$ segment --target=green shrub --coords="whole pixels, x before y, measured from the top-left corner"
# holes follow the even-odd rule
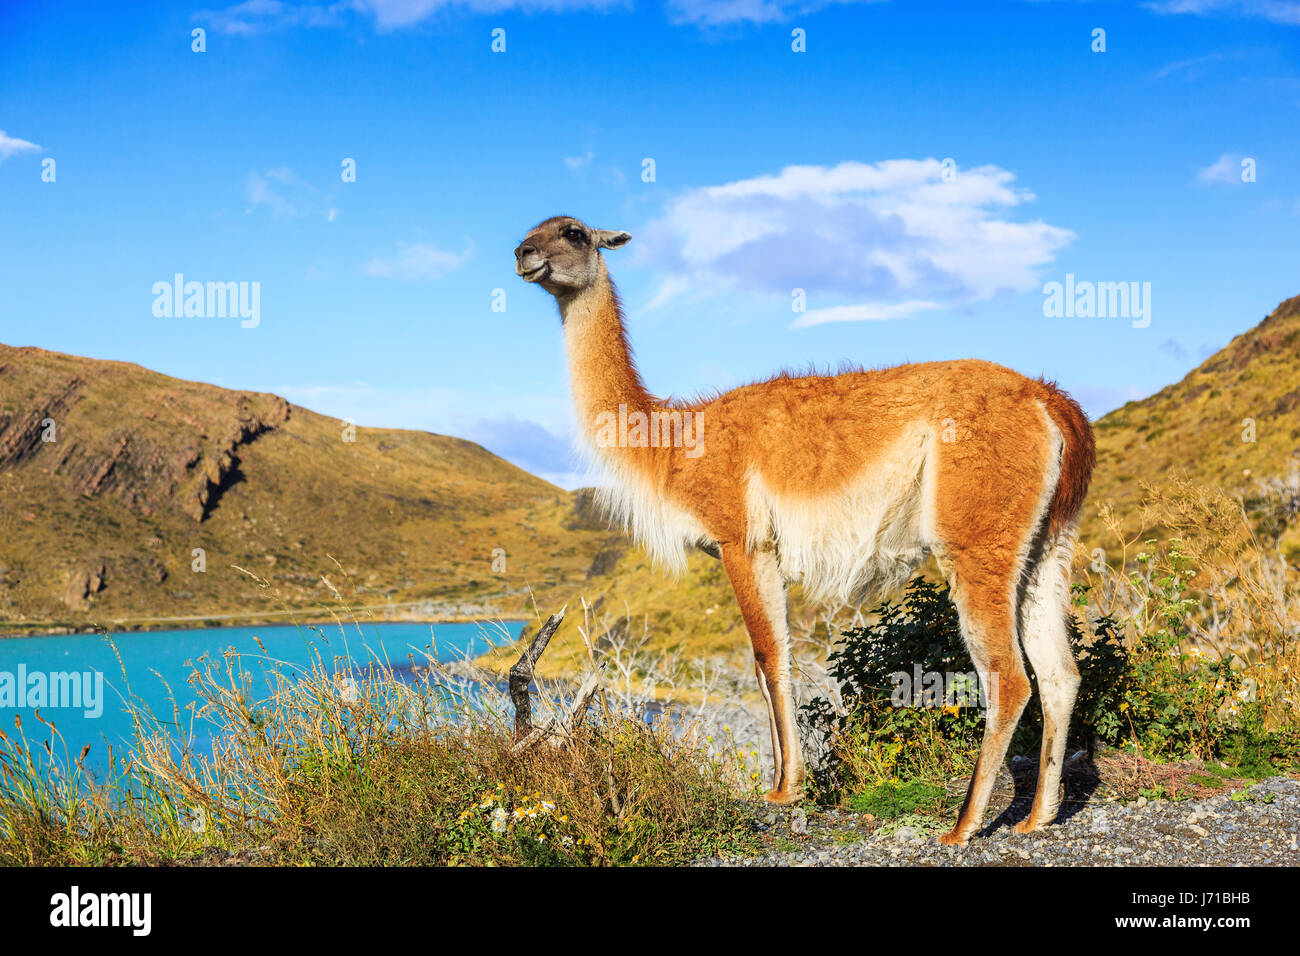
[[[911,781],[899,784],[889,781],[863,792],[851,795],[848,800],[848,807],[855,812],[869,813],[882,819],[893,819],[922,810],[934,811],[942,808],[945,802],[945,790],[941,787],[919,781]]]
[[[1130,583],[1141,602],[1134,615],[1136,633],[1130,653],[1130,672],[1124,681],[1119,711],[1128,725],[1129,744],[1153,757],[1218,759],[1252,777],[1266,776],[1292,763],[1299,752],[1296,727],[1267,728],[1265,705],[1257,696],[1244,661],[1229,653],[1212,658],[1201,652],[1191,632],[1190,620],[1200,606],[1200,599],[1189,587],[1197,572],[1175,538],[1159,551],[1152,540],[1137,558],[1140,570],[1130,575]]]
[[[843,642],[830,654],[829,667],[845,705],[839,712],[827,698],[815,698],[802,708],[809,729],[826,741],[826,757],[812,775],[819,797],[835,803],[845,795],[870,792],[893,780],[939,781],[972,772],[983,731],[984,715],[975,694],[946,699],[938,706],[900,706],[897,675],[921,673],[966,674],[975,670],[961,636],[958,617],[947,588],[918,577],[909,583],[900,601],[887,601],[875,608],[876,623],[845,631]],[[1071,638],[1082,679],[1070,732],[1070,744],[1090,748],[1096,738],[1111,744],[1121,742],[1127,729],[1118,708],[1134,677],[1118,626],[1108,618],[1101,618],[1086,639],[1072,623]],[[1013,751],[1037,756],[1042,723],[1032,672],[1030,686],[1035,688],[1013,741]]]
[[[910,582],[901,601],[886,601],[876,608],[877,622],[844,632],[844,639],[829,656],[829,673],[838,685],[845,708],[840,712],[827,698],[817,697],[802,708],[809,730],[827,742],[826,755],[813,773],[814,788],[821,798],[835,803],[845,794],[874,792],[883,785],[901,779],[937,780],[970,771],[979,747],[983,718],[978,706],[963,706],[959,700],[940,707],[900,706],[900,683],[894,675],[920,672],[967,673],[973,669],[961,639],[957,616],[946,590],[920,577]]]
[[[1257,695],[1253,673],[1231,654],[1213,658],[1199,651],[1190,628],[1201,601],[1190,589],[1196,570],[1176,539],[1157,550],[1153,540],[1137,558],[1137,569],[1122,582],[1132,598],[1123,621],[1099,615],[1085,633],[1071,616],[1069,637],[1082,680],[1070,726],[1069,746],[1092,750],[1096,743],[1126,747],[1150,758],[1219,760],[1240,777],[1257,779],[1294,766],[1300,757],[1300,727],[1270,719],[1267,703],[1281,691]],[[828,802],[863,801],[894,793],[900,781],[918,781],[930,785],[972,771],[983,729],[983,713],[975,700],[900,700],[894,675],[922,673],[963,674],[973,670],[947,589],[920,578],[911,581],[899,601],[886,601],[875,609],[876,622],[847,632],[829,659],[830,676],[837,682],[845,706],[837,709],[829,699],[817,697],[802,708],[809,730],[825,742],[825,757],[812,775],[817,795]],[[1011,753],[1038,756],[1042,722],[1035,681],[1030,669],[1032,695],[1012,741]],[[1090,586],[1074,585],[1074,605],[1086,609],[1091,598]]]

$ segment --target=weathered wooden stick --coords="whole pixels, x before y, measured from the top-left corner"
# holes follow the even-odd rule
[[[534,729],[518,740],[511,748],[511,754],[519,753],[540,739],[551,736],[558,730],[565,734],[570,734],[579,726],[592,699],[600,685],[603,670],[602,666],[598,669],[589,673],[580,686],[570,709],[562,722],[558,724],[554,718],[543,727]]]
[[[589,674],[580,687],[565,722],[565,728],[568,733],[574,732],[583,723],[588,705],[598,689],[602,689],[601,679],[603,675],[604,667],[603,663]]]
[[[514,731],[517,739],[525,737],[533,731],[529,686],[533,678],[535,665],[555,632],[563,620],[568,605],[547,619],[529,646],[509,671],[509,692],[515,708],[515,720]]]

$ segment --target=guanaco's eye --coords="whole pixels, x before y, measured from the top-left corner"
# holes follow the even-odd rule
[[[571,227],[566,229],[564,234],[567,239],[575,242],[580,243],[585,241],[585,236],[583,232],[576,228]]]

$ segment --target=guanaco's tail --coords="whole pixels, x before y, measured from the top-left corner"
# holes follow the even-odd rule
[[[1071,525],[1082,509],[1096,460],[1095,440],[1092,427],[1083,411],[1076,401],[1053,383],[1044,381],[1044,402],[1049,415],[1060,431],[1064,441],[1060,472],[1055,491],[1048,508],[1049,529],[1053,533],[1058,533]]]

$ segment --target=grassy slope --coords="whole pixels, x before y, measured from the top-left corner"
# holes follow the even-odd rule
[[[1300,296],[1285,301],[1257,326],[1240,335],[1181,380],[1146,399],[1129,403],[1097,421],[1098,467],[1087,508],[1091,517],[1099,503],[1110,500],[1133,526],[1144,483],[1158,484],[1172,474],[1183,473],[1197,483],[1219,487],[1234,495],[1250,495],[1261,478],[1286,478],[1300,463]],[[1294,526],[1282,546],[1293,553],[1300,550]],[[1255,442],[1243,441],[1246,418],[1255,422]]]
[[[0,620],[11,630],[32,619],[81,626],[149,615],[200,616],[274,611],[276,600],[230,566],[245,567],[269,579],[290,607],[309,609],[328,596],[321,572],[352,596],[329,556],[337,557],[358,587],[360,603],[438,601],[440,614],[473,613],[469,605],[485,602],[501,613],[519,613],[527,604],[526,587],[538,589],[544,602],[564,582],[581,581],[606,533],[571,524],[572,496],[464,440],[420,432],[357,428],[355,442],[343,441],[343,424],[269,395],[234,391],[170,378],[133,365],[0,346]],[[191,570],[193,548],[205,548],[207,571]],[[496,547],[506,549],[506,573],[491,570]],[[40,440],[45,418],[55,420],[55,442]],[[78,600],[78,578],[89,581],[89,594]]]

